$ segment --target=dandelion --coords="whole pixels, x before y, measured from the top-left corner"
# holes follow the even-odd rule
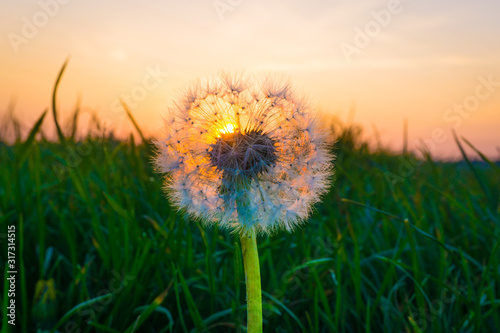
[[[165,121],[165,136],[155,142],[158,152],[155,163],[161,173],[165,173],[165,189],[174,205],[206,224],[217,224],[240,233],[247,281],[248,317],[249,332],[253,320],[258,322],[259,318],[251,318],[258,310],[251,313],[251,303],[260,303],[260,278],[255,235],[259,233],[272,233],[279,230],[291,231],[309,216],[312,207],[328,189],[332,172],[331,162],[333,158],[328,148],[328,134],[321,128],[319,119],[307,102],[293,91],[289,83],[268,78],[256,83],[243,76],[223,74],[214,79],[194,83],[168,110],[168,117]],[[251,297],[252,292],[258,299]],[[262,320],[260,313],[260,328]]]
[[[158,150],[156,164],[160,171],[166,174],[166,189],[174,204],[207,224],[217,223],[222,227],[246,231],[253,229],[260,233],[270,233],[280,229],[291,230],[306,219],[311,211],[311,206],[318,201],[328,188],[332,157],[328,150],[326,133],[320,128],[318,119],[303,99],[294,94],[289,84],[266,79],[262,84],[253,86],[244,77],[231,77],[226,75],[204,83],[198,82],[185,92],[182,98],[178,99],[168,111],[168,117],[165,121],[166,136],[156,142]]]

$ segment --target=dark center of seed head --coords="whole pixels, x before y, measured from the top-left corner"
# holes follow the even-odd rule
[[[260,130],[255,130],[244,134],[237,132],[235,133],[223,134],[217,139],[216,143],[212,144],[208,154],[212,164],[218,169],[223,172],[223,177],[228,178],[227,180],[234,180],[241,177],[245,178],[249,180],[258,175],[268,171],[275,163],[277,159],[275,141]]]

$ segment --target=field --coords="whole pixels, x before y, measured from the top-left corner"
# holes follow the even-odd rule
[[[7,229],[15,225],[15,264],[17,269],[15,329],[20,332],[50,331],[57,332],[244,332],[246,319],[244,274],[238,238],[223,230],[203,228],[197,221],[190,221],[171,207],[162,190],[161,176],[152,169],[151,158],[153,151],[150,142],[119,141],[96,128],[86,136],[76,139],[77,123],[61,132],[58,143],[40,137],[39,128],[42,122],[53,121],[48,114],[34,125],[29,137],[9,145],[0,141],[0,226],[2,239],[1,266],[7,277]],[[435,161],[426,152],[419,160],[411,153],[394,153],[381,148],[373,149],[360,139],[360,129],[353,126],[336,130],[336,178],[330,192],[316,208],[310,221],[292,234],[281,233],[259,239],[264,307],[264,331],[269,332],[500,332],[500,207],[499,203],[500,167],[477,152],[456,163]],[[6,325],[8,281],[2,280],[2,333],[15,327]],[[473,149],[472,143],[457,137],[457,149]]]

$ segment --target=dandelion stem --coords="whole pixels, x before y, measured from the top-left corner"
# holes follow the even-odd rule
[[[246,233],[242,233],[240,236],[243,258],[246,283],[247,307],[247,332],[249,333],[262,332],[262,303],[261,286],[260,269],[255,231],[252,230]]]

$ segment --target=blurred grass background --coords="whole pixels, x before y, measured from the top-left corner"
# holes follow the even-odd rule
[[[0,258],[2,272],[7,271],[6,236],[8,225],[16,225],[18,279],[16,286],[16,327],[6,325],[7,287],[2,280],[2,332],[244,332],[246,316],[244,275],[238,239],[225,231],[204,228],[180,215],[170,206],[162,191],[161,176],[153,171],[151,160],[153,150],[149,139],[136,143],[133,136],[124,141],[114,139],[113,134],[103,130],[96,119],[92,130],[84,136],[78,136],[78,114],[77,110],[66,128],[61,129],[58,123],[59,142],[51,142],[39,131],[48,114],[44,112],[25,140],[18,135],[14,144],[7,144],[4,135],[0,141],[0,228],[2,247]],[[336,179],[332,190],[317,207],[308,223],[291,234],[282,233],[259,239],[264,307],[264,328],[266,332],[500,332],[500,250],[499,164],[489,160],[479,152],[470,157],[465,154],[464,146],[475,147],[465,139],[456,137],[457,147],[464,154],[461,162],[438,162],[424,151],[420,159],[410,152],[394,153],[381,147],[373,148],[361,140],[361,129],[355,126],[336,125],[335,129]],[[1,135],[9,127],[19,134],[19,123],[12,119],[3,123]],[[55,106],[57,82],[53,97]]]

